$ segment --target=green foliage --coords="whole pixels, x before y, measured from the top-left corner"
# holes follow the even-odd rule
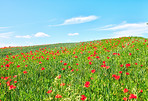
[[[72,43],[68,43],[48,45],[37,46],[23,47],[13,47],[2,49],[0,49],[0,84],[0,100],[5,101],[38,101],[42,100],[47,101],[81,101],[82,96],[80,95],[85,95],[87,101],[122,101],[125,96],[129,100],[132,93],[138,98],[132,100],[147,101],[148,89],[148,63],[147,65],[148,55],[147,51],[148,49],[148,40],[140,37],[124,37],[122,38],[98,40],[88,42]],[[114,74],[121,77],[116,80],[116,77],[112,77]],[[124,88],[128,89],[128,92],[124,93]],[[47,93],[50,89],[53,92]],[[129,67],[125,66],[130,63]],[[87,80],[90,84],[86,84]],[[57,93],[60,98],[57,98]],[[120,70],[123,73],[119,73]],[[129,75],[125,74],[129,72]],[[143,92],[139,91],[143,90]],[[94,72],[91,71],[94,70]]]

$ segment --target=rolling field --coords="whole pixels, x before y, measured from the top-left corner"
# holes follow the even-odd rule
[[[148,39],[140,37],[124,37],[120,38],[112,39],[97,40],[88,42],[70,43],[57,44],[36,46],[24,47],[12,47],[0,49],[0,101],[148,101]]]

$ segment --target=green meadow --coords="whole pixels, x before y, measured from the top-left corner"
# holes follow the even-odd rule
[[[8,47],[0,49],[0,101],[148,101],[148,39],[140,37],[124,37],[120,38],[108,39],[89,41],[87,42],[69,43],[64,43],[45,45],[22,47]]]

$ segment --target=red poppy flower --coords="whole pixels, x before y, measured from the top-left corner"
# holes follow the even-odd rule
[[[75,70],[73,69],[70,71],[73,72]]]
[[[140,90],[140,93],[143,93],[143,90]]]
[[[13,76],[14,78],[18,76],[16,75]]]
[[[89,62],[90,66],[92,63],[93,62]]]
[[[62,70],[65,70],[65,68],[62,68]]]
[[[111,66],[106,66],[106,69],[109,69],[110,67]]]
[[[137,65],[137,63],[134,64]]]
[[[118,80],[119,80],[120,76],[115,76],[115,79]]]
[[[23,71],[24,74],[28,73],[26,72],[28,71]]]
[[[10,67],[10,65],[8,64],[6,64],[5,67]]]
[[[68,66],[68,68],[71,68],[71,66]]]
[[[17,83],[17,81],[14,81],[14,83]]]
[[[128,71],[126,74],[127,75],[129,75]]]
[[[133,94],[132,93],[129,97],[129,99],[137,99],[137,96]]]
[[[127,69],[129,67],[130,67],[131,64],[126,64]]]
[[[101,58],[98,56],[96,56],[96,58]]]
[[[58,94],[54,97],[57,98],[62,98],[62,96]]]
[[[109,57],[106,58],[109,59]]]
[[[75,56],[75,58],[78,58],[78,56]]]
[[[76,65],[79,65],[77,62]]]
[[[121,64],[120,67],[123,67],[123,64]]]
[[[41,70],[45,70],[46,69],[42,67]]]
[[[4,80],[6,80],[10,77],[5,77]]]
[[[62,78],[61,77],[61,75],[57,76],[58,79]]]
[[[9,88],[9,90],[17,88],[15,87],[17,86],[10,85]]]
[[[64,86],[65,84],[66,83],[61,83],[60,86]]]
[[[64,63],[64,65],[67,65],[67,63]]]
[[[115,77],[117,75],[113,74],[112,77]]]
[[[131,53],[128,54],[131,55]]]
[[[122,72],[123,71],[119,71],[120,75]]]
[[[53,90],[48,90],[47,93],[51,93],[52,91]]]
[[[19,65],[16,67],[19,68],[21,66]]]
[[[91,82],[87,81],[84,86],[88,88],[90,83]]]
[[[95,69],[91,70],[92,73],[96,72],[95,71]]]
[[[84,101],[87,97],[85,95],[81,95],[81,100]]]
[[[122,99],[125,101],[127,101],[127,98],[125,97]]]
[[[124,93],[128,92],[128,89],[125,88],[123,91]]]

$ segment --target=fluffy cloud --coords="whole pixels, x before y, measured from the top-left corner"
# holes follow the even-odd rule
[[[148,26],[146,22],[142,23],[129,23],[123,22],[125,23],[122,23],[118,25],[114,25],[106,27],[103,27],[99,29],[102,30],[113,31],[113,35],[111,36],[116,37],[131,36],[144,36],[144,34],[148,33]]]
[[[72,36],[79,35],[79,33],[69,33],[68,36]]]
[[[98,17],[93,15],[89,16],[83,17],[82,16],[80,17],[76,17],[65,20],[64,23],[56,25],[48,25],[51,26],[60,26],[64,25],[77,24],[88,22],[98,19]]]
[[[8,32],[4,33],[0,33],[0,38],[9,38],[12,34],[14,32]]]
[[[30,35],[27,35],[23,36],[14,36],[17,38],[31,38],[31,36]]]
[[[49,37],[51,36],[42,32],[39,32],[34,35],[36,37]]]

